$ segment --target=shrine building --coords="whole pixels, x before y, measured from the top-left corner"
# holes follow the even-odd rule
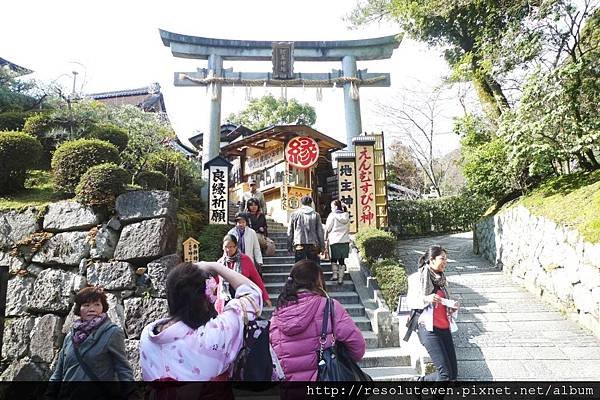
[[[220,155],[231,162],[229,201],[234,204],[241,199],[243,192],[249,191],[248,180],[254,179],[265,198],[267,210],[263,210],[278,222],[287,223],[291,213],[300,207],[300,199],[306,195],[311,196],[317,211],[321,211],[321,215],[326,215],[323,211],[327,210],[334,195],[331,185],[327,185],[327,179],[335,175],[332,165],[332,153],[346,147],[346,145],[306,125],[280,125],[266,128],[246,136],[243,135],[220,149]]]

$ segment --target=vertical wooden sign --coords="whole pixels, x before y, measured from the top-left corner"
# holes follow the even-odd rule
[[[199,242],[191,237],[183,242],[183,253],[185,262],[195,262],[199,261]]]
[[[374,150],[375,170],[375,189],[376,209],[377,227],[381,229],[388,227],[388,215],[387,192],[386,167],[385,164],[385,145],[383,132],[371,135],[375,138]]]
[[[355,159],[357,202],[357,229],[360,230],[364,228],[377,228],[376,211],[375,186],[375,170],[374,147],[375,139],[370,136],[360,136],[353,139],[353,143],[355,147],[356,158]]]
[[[357,202],[355,160],[355,152],[338,152],[336,155],[338,182],[338,197],[343,204],[348,208],[350,219],[350,233],[357,233]]]
[[[232,164],[220,155],[205,164],[205,169],[209,169],[209,178],[208,183],[209,187],[208,208],[208,214],[209,224],[228,224],[229,194],[229,170]]]

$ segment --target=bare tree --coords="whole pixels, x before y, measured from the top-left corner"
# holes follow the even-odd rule
[[[377,103],[375,111],[384,119],[383,124],[388,131],[391,124],[392,129],[391,136],[405,144],[410,150],[431,186],[438,196],[442,196],[442,185],[449,167],[447,163],[439,162],[440,151],[436,147],[437,143],[436,136],[450,133],[444,121],[450,119],[445,115],[449,102],[458,102],[457,96],[450,97],[444,87],[435,87],[430,90],[422,89],[415,90],[406,88],[402,89],[386,103]]]

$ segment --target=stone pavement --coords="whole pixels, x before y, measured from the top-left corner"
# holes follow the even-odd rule
[[[462,233],[450,235],[403,240],[399,244],[399,257],[409,273],[416,270],[417,260],[430,245],[438,244],[447,249],[449,262],[446,271],[452,293],[461,304],[458,321],[459,330],[454,335],[458,361],[459,380],[600,380],[600,340],[517,284],[486,260],[472,253],[472,233]]]

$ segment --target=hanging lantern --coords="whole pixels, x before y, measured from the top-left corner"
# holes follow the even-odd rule
[[[322,87],[317,87],[316,90],[316,100],[319,102],[321,102],[323,98]]]
[[[252,87],[248,86],[249,87],[245,87],[245,99],[246,101],[250,101],[252,98]]]

